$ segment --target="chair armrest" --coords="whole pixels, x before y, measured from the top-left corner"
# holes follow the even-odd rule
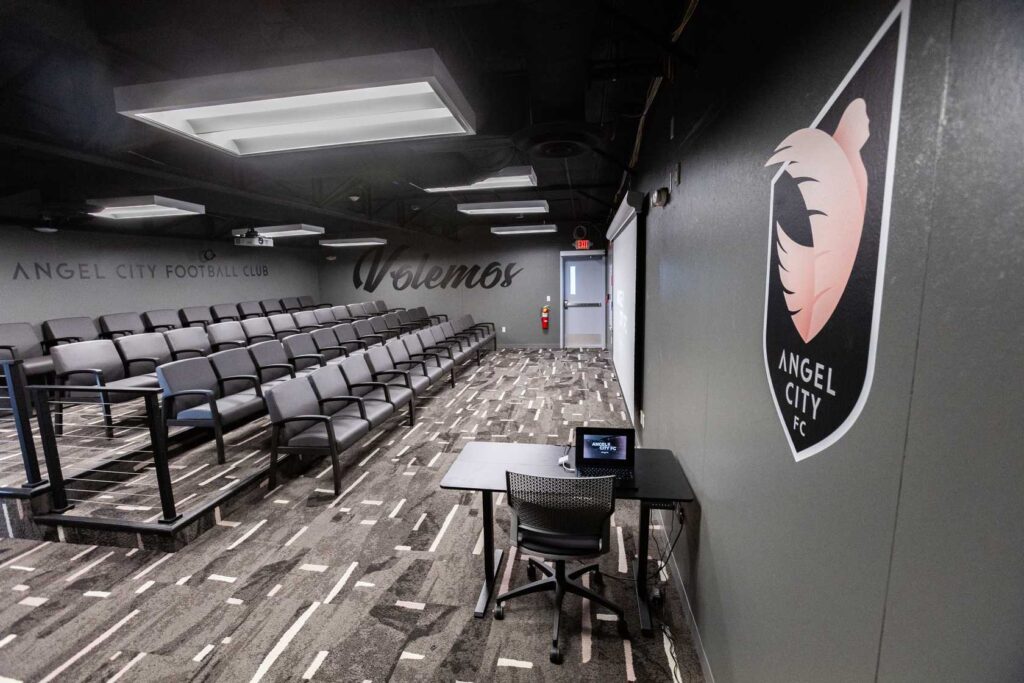
[[[183,396],[201,396],[205,397],[210,408],[212,417],[219,421],[220,417],[216,405],[216,399],[213,391],[205,389],[195,389],[193,390],[185,390],[164,395],[163,398],[163,409],[164,419],[170,418],[174,415],[173,408],[174,399]]]
[[[444,351],[448,353],[446,357],[450,360],[454,360],[454,357],[449,347],[445,346],[432,345],[423,348],[426,350],[431,350]]]
[[[387,340],[384,336],[377,334],[372,334],[370,335],[363,335],[359,337],[360,340],[371,339],[377,339],[382,344]]]
[[[321,367],[326,364],[326,360],[324,355],[320,354],[298,354],[298,355],[291,356],[292,360],[301,359],[311,359],[316,361]]]
[[[162,324],[160,325],[152,325],[150,328],[152,332],[157,332],[163,330],[167,330],[176,329],[176,325]]]
[[[54,346],[56,346],[62,343],[76,343],[82,341],[82,337],[70,336],[65,337],[59,337],[51,339],[43,340],[42,345],[48,349]]]
[[[439,318],[442,322],[446,322],[448,320],[448,316],[445,314],[434,314],[432,315],[427,315],[426,318],[432,321]]]
[[[203,357],[205,355],[203,351],[199,349],[180,349],[171,352],[173,360],[178,360],[182,354],[194,354],[199,357]]]
[[[208,324],[206,321],[191,321],[185,326],[187,327],[200,326],[205,330]]]
[[[276,337],[274,335],[264,334],[256,334],[258,335],[248,336],[247,334],[247,340],[251,343],[258,340],[276,340]]]
[[[212,344],[213,351],[220,351],[223,347],[236,348],[244,348],[246,345],[246,343],[241,341],[235,340],[229,340]]]
[[[332,346],[327,346],[317,347],[319,352],[328,351],[338,351],[347,357],[349,353],[348,349],[341,346]]]
[[[482,327],[491,331],[495,331],[496,327],[494,322],[481,322],[480,323],[476,323],[469,328],[471,329],[478,328]]]
[[[318,324],[316,325],[308,325],[300,326],[299,329],[300,332],[308,330],[315,330],[320,329],[324,326]]]
[[[75,375],[82,374],[92,375],[95,381],[95,386],[102,386],[104,382],[103,371],[99,369],[92,369],[85,368],[81,369],[72,370],[57,374],[57,379],[62,382]]]
[[[354,344],[356,345],[358,349],[365,349],[368,347],[367,343],[361,340],[347,340],[349,341],[340,342],[340,345],[345,346],[345,345]]]
[[[153,371],[160,363],[160,359],[153,357],[136,357],[138,358],[125,359],[124,364],[125,370],[127,375],[131,376],[131,368],[132,364],[142,362],[151,363]]]
[[[254,375],[235,375],[229,376],[219,377],[217,381],[222,393],[226,395],[225,388],[225,383],[229,381],[245,381],[251,383],[255,390],[257,396],[263,399],[262,386],[259,378]]]
[[[440,358],[441,358],[439,354],[429,353],[409,353],[410,357],[413,358],[421,357],[426,358],[432,358],[435,362],[438,367],[441,367]]]
[[[300,330],[292,328],[288,328],[286,329],[274,330],[275,335],[286,335],[299,334]]]
[[[363,387],[371,387],[382,388],[384,391],[386,401],[393,404],[390,393],[388,384],[381,382],[363,382],[348,385],[350,388]]]
[[[100,334],[102,338],[113,339],[118,335],[129,336],[135,334],[134,330],[109,330]]]
[[[397,370],[389,370],[371,373],[371,376],[375,379],[380,376],[401,376],[404,378],[406,387],[412,389],[409,371]]]
[[[289,364],[269,364],[258,367],[259,378],[262,382],[264,370],[273,369],[284,369],[288,371],[291,378],[295,378],[295,370],[293,366]]]
[[[422,368],[424,375],[427,375],[427,366],[424,361],[411,360],[407,361],[399,361],[395,362],[396,366],[402,365],[406,365],[419,366]]]
[[[274,423],[274,427],[293,422],[316,422],[325,424],[328,438],[329,446],[333,452],[337,453],[337,443],[334,431],[331,427],[331,422],[330,417],[323,415],[300,415],[286,418]]]
[[[366,420],[367,416],[365,408],[365,402],[362,398],[354,396],[337,396],[320,399],[317,401],[322,410],[326,403],[338,401],[344,401],[349,403],[354,402],[359,406],[360,415],[362,419]]]
[[[4,345],[0,344],[0,350],[8,352],[10,355],[10,360],[17,360],[16,347],[12,345]]]

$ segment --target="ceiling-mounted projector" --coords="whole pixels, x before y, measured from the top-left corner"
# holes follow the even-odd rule
[[[234,243],[236,246],[255,247],[273,247],[274,243],[273,239],[259,234],[255,228],[251,228],[243,234],[235,236]]]

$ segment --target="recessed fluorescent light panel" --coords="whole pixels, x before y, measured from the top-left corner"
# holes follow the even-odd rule
[[[522,201],[488,202],[478,203],[461,203],[457,205],[457,210],[462,213],[470,215],[486,215],[509,214],[517,215],[524,214],[536,214],[547,213],[549,209],[548,202],[544,200],[524,200]]]
[[[428,49],[320,62],[115,88],[116,109],[121,114],[239,156],[405,139],[475,134],[475,117],[466,100],[434,50]]]
[[[324,227],[302,224],[291,224],[285,225],[255,227],[253,230],[259,235],[276,239],[277,238],[322,235],[325,231]],[[233,236],[245,236],[250,230],[246,228],[233,230]]]
[[[205,206],[158,196],[136,196],[117,198],[89,200],[89,203],[99,207],[97,211],[89,212],[91,216],[120,220],[205,214]]]
[[[552,224],[538,224],[536,225],[496,226],[491,228],[491,233],[498,235],[514,235],[531,234],[550,233],[557,232],[557,226]]]
[[[534,169],[530,166],[520,166],[516,167],[507,167],[490,176],[469,185],[445,187],[424,188],[425,191],[430,193],[486,190],[529,187],[536,187],[537,181]]]
[[[381,238],[347,238],[343,239],[330,239],[320,240],[319,245],[327,247],[349,247],[372,246],[386,245],[388,240]]]

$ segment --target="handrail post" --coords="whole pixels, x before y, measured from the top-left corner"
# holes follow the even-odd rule
[[[155,470],[161,503],[163,516],[158,522],[164,524],[170,524],[180,519],[181,515],[176,512],[172,483],[171,483],[161,410],[157,393],[147,393],[144,397],[147,423],[150,434],[153,453]]]
[[[41,388],[32,391],[33,401],[37,407],[36,412],[40,438],[42,444],[51,487],[52,513],[62,513],[74,507],[68,501],[54,429],[48,405],[49,401],[48,396],[50,390]]]
[[[22,360],[15,359],[1,361],[7,397],[15,425],[27,480],[23,487],[36,488],[44,485],[48,482],[41,478],[37,454],[31,428],[30,407],[31,403],[28,399],[27,382]],[[41,409],[46,410],[45,405]]]

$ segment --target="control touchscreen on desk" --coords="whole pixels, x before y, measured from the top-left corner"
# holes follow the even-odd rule
[[[585,459],[614,460],[627,460],[627,437],[623,435],[596,435],[588,434],[583,436],[584,444],[583,455]]]

